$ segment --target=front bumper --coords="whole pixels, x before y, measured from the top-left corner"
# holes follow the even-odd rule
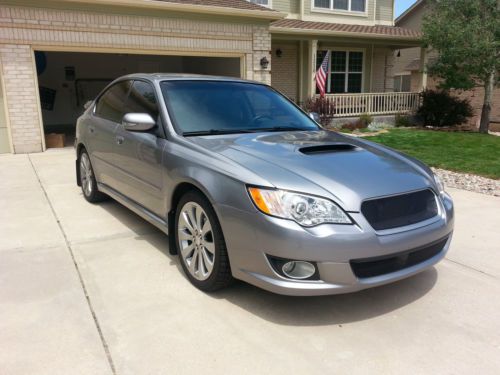
[[[440,199],[442,206],[438,216],[430,220],[411,226],[378,232],[370,226],[361,213],[349,213],[357,225],[334,225],[326,224],[311,228],[304,228],[292,221],[271,217],[258,212],[241,211],[229,206],[220,206],[216,207],[224,233],[232,270],[234,277],[275,293],[306,296],[333,294],[352,292],[388,283],[408,277],[424,270],[439,262],[445,255],[450,245],[453,228],[454,213],[452,199],[445,195]],[[445,244],[440,251],[418,263],[399,270],[370,277],[356,277],[350,262],[355,260],[385,257],[410,250],[420,248],[446,238]],[[319,272],[319,280],[295,280],[286,278],[275,272],[268,260],[267,255],[282,258],[315,262]]]

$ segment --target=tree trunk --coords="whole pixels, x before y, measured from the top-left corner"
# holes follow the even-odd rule
[[[494,90],[495,76],[494,70],[489,76],[487,81],[485,83],[485,87],[484,100],[481,115],[479,131],[481,133],[488,133],[490,118],[491,107],[493,90]]]

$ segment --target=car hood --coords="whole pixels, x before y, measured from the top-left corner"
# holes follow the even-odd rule
[[[292,132],[258,133],[195,137],[189,139],[202,147],[228,158],[263,178],[276,188],[303,192],[332,198],[348,211],[359,211],[362,200],[370,198],[395,194],[432,187],[433,181],[428,169],[419,163],[392,150],[373,143],[327,131],[296,131]],[[250,184],[253,181],[243,181]]]

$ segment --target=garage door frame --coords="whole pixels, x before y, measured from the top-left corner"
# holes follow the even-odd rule
[[[245,63],[246,61],[244,53],[219,52],[215,51],[213,52],[185,50],[167,50],[145,49],[112,48],[94,47],[56,46],[35,44],[30,46],[33,63],[34,74],[36,87],[39,87],[38,76],[36,70],[35,51],[44,52],[57,52],[80,53],[94,53],[117,54],[145,55],[158,56],[177,56],[200,57],[216,57],[239,58],[240,62],[240,78],[245,78]],[[39,95],[37,95],[37,103],[39,115],[39,123],[42,141],[42,151],[46,151],[45,136],[40,99]],[[10,125],[7,121],[9,132],[9,141],[11,146],[11,150],[13,150],[12,138],[10,134]]]

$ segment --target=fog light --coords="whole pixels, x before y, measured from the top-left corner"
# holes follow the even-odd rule
[[[290,261],[285,263],[282,267],[282,271],[284,275],[290,278],[297,279],[305,279],[309,278],[315,274],[316,270],[314,265],[308,262],[302,261]]]

